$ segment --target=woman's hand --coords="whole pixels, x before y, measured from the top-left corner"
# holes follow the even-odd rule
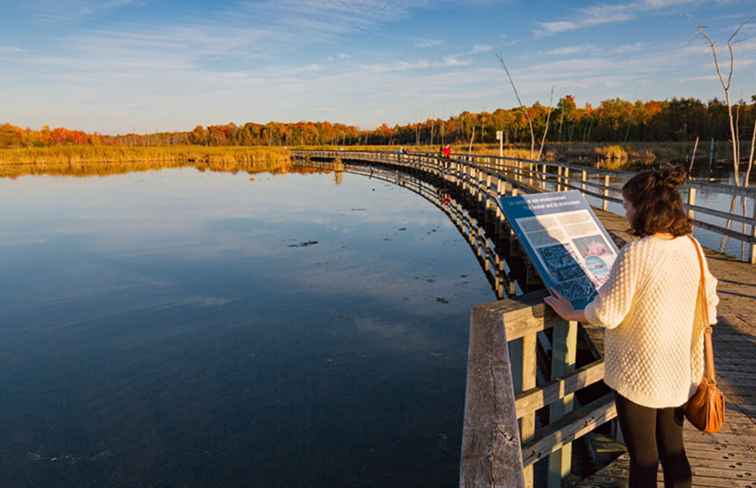
[[[555,311],[555,313],[564,319],[570,321],[575,321],[586,322],[584,311],[579,311],[575,310],[569,300],[564,297],[554,289],[548,288],[552,296],[547,297],[543,300]]]

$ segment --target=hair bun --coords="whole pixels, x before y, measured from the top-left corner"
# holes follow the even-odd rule
[[[672,189],[676,189],[682,185],[687,179],[687,171],[682,166],[666,165],[653,173],[657,181],[657,185],[667,187]]]

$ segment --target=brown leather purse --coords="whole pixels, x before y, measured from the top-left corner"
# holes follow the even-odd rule
[[[685,416],[695,427],[702,431],[712,433],[719,432],[725,420],[725,397],[718,387],[715,378],[714,356],[712,338],[712,329],[708,322],[709,318],[705,285],[705,270],[701,250],[695,239],[689,236],[696,250],[700,269],[700,277],[693,337],[697,339],[699,333],[704,333],[704,352],[705,362],[703,378],[694,395],[689,400],[685,406]]]

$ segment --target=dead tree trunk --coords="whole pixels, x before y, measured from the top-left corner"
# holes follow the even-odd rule
[[[738,127],[737,129],[730,96],[730,90],[735,67],[734,44],[735,39],[744,25],[744,22],[736,29],[728,39],[727,44],[729,56],[729,68],[727,78],[722,74],[719,61],[719,50],[717,45],[708,34],[703,26],[699,26],[697,29],[708,45],[712,53],[714,68],[717,76],[722,88],[728,112],[728,117],[731,139],[733,166],[733,174],[736,187],[741,185],[739,170],[740,157],[739,152]],[[730,213],[735,212],[737,195],[733,195],[730,204]],[[722,236],[720,251],[724,251],[728,238],[727,236]],[[728,230],[733,222],[728,218],[725,226]]]

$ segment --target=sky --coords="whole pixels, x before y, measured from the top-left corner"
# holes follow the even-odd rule
[[[198,124],[312,120],[333,120],[366,128],[454,115],[463,111],[492,111],[517,105],[497,55],[506,61],[525,103],[548,103],[552,87],[555,99],[574,94],[579,105],[615,97],[636,100],[695,97],[707,100],[721,96],[721,87],[714,75],[711,53],[696,29],[701,24],[722,49],[720,58],[727,69],[726,39],[741,23],[748,22],[737,37],[732,96],[749,100],[756,92],[756,0],[625,0],[598,2],[515,0],[0,0],[0,121],[37,129],[45,124],[108,133],[190,130]]]

